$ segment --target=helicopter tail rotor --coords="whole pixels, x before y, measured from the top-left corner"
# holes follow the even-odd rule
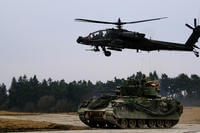
[[[189,28],[193,30],[198,26],[197,24],[197,20],[198,19],[194,18],[194,27],[193,27],[190,25],[186,23],[185,25]]]
[[[194,28],[188,24],[186,24],[184,25],[193,30]]]
[[[195,17],[194,22],[194,27],[190,26],[192,25],[186,24],[185,24],[187,27],[193,30],[193,32],[186,42],[186,47],[192,48],[194,53],[198,58],[199,56],[199,52],[196,52],[198,51],[194,49],[197,48],[195,49],[200,49],[199,47],[194,44],[197,43],[200,36],[200,25],[197,25],[197,20]]]

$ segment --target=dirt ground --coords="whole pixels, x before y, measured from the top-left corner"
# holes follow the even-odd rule
[[[75,126],[69,125],[59,124],[53,123],[42,121],[23,120],[11,119],[1,118],[0,121],[0,132],[20,132],[25,131],[23,132],[32,131],[53,131],[74,130],[85,130],[90,128],[84,127]]]
[[[179,123],[184,124],[200,124],[200,107],[185,107],[183,111],[183,113],[180,119]]]
[[[74,126],[80,128],[87,129],[87,126],[85,125],[80,121],[78,116],[77,113],[68,113],[50,114],[43,114],[33,113],[35,114],[29,113],[20,113],[4,112],[0,111],[0,120],[6,119],[8,120],[23,120],[39,122],[47,122],[55,124],[60,124],[66,126]],[[197,126],[198,127],[200,127],[200,107],[185,107],[182,115],[180,119],[178,127],[181,125],[188,124],[193,124]],[[9,128],[12,128],[12,126],[16,126],[17,125],[7,124],[5,123],[3,124],[9,126]],[[43,124],[46,125],[48,125],[48,123]],[[73,128],[69,129],[67,130],[72,130]],[[12,123],[12,121],[11,122],[9,121],[8,123]],[[34,128],[34,126],[30,126],[33,128]],[[20,131],[20,129],[18,128],[19,130],[17,131]],[[66,130],[68,129],[66,128],[65,128]],[[32,130],[35,131],[37,130]],[[30,131],[29,129],[28,131]],[[23,125],[24,127],[24,124]]]
[[[49,133],[200,133],[200,128],[199,124],[178,124],[178,125],[172,128],[168,129],[101,129],[95,130],[97,129],[87,130],[80,130],[76,131],[78,130],[62,131],[52,131],[48,132]],[[47,133],[47,132],[39,132],[42,133]],[[29,132],[32,133],[34,132]]]

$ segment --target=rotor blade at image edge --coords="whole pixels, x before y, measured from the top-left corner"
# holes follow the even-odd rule
[[[112,22],[100,21],[95,20],[83,19],[78,18],[76,19],[75,20],[75,21],[84,22],[96,23],[109,24],[116,24],[116,22]]]
[[[186,24],[184,25],[193,30],[194,28],[188,24]]]
[[[197,19],[195,17],[194,22],[194,26],[196,29],[197,25]]]
[[[122,24],[130,24],[139,23],[151,21],[159,20],[169,18],[167,17],[163,17],[159,18],[149,19],[137,21],[129,22],[122,22]]]
[[[196,49],[200,49],[198,46],[194,45],[193,47],[198,48]]]

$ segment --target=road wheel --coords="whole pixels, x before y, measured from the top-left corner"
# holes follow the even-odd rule
[[[172,126],[175,126],[178,122],[178,120],[173,120],[172,122]]]
[[[145,122],[145,120],[139,120],[138,119],[137,124],[139,128],[144,128]]]
[[[93,128],[96,128],[97,127],[97,123],[93,121],[87,121],[90,123],[88,125]]]
[[[148,120],[147,126],[150,128],[155,128],[156,122],[155,120]]]
[[[107,124],[108,128],[114,128],[114,124],[108,122]]]
[[[162,120],[157,120],[156,125],[158,128],[162,128],[164,125],[164,121]]]
[[[136,122],[137,124],[136,120],[129,120],[129,127],[131,128],[135,128],[136,126]]]
[[[171,128],[173,124],[172,121],[168,120],[165,120],[164,126],[167,128]]]
[[[126,119],[122,119],[120,123],[122,129],[123,127],[124,129],[128,127],[128,121]]]
[[[105,123],[102,122],[98,124],[99,126],[99,128],[105,128],[106,127]]]

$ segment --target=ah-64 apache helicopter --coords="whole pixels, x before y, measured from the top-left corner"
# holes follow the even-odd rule
[[[99,30],[95,32],[91,33],[87,36],[86,37],[82,37],[80,36],[77,40],[77,42],[81,44],[94,46],[94,49],[90,49],[96,52],[100,51],[99,47],[101,47],[103,52],[104,52],[105,56],[110,56],[111,54],[112,53],[107,50],[123,51],[121,50],[125,48],[132,49],[136,49],[138,53],[140,51],[138,50],[149,51],[158,50],[158,51],[162,50],[187,51],[192,51],[198,58],[200,53],[195,50],[200,48],[195,45],[195,43],[199,41],[198,40],[200,36],[200,25],[197,25],[197,21],[198,20],[194,19],[194,27],[193,27],[188,24],[186,24],[187,27],[193,30],[193,32],[185,44],[169,42],[154,40],[145,38],[145,34],[126,30],[122,29],[122,25],[128,24],[132,24],[150,21],[158,20],[166,18],[167,17],[163,17],[161,18],[149,19],[145,20],[129,22],[121,22],[120,18],[119,17],[118,22],[112,22],[100,21],[84,19],[74,19],[77,21],[94,23],[107,24],[112,24],[117,26],[117,29],[111,28],[112,29]]]

